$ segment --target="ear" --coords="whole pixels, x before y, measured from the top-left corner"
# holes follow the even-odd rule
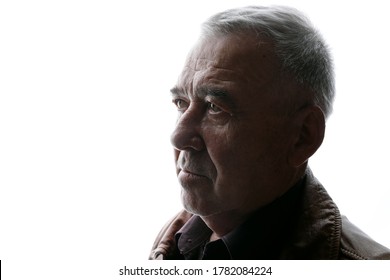
[[[319,107],[314,105],[312,106],[306,107],[297,113],[298,114],[295,119],[295,138],[290,151],[289,155],[288,160],[291,166],[298,167],[307,162],[307,161],[317,150],[321,145],[323,141],[325,132],[325,119],[324,114]]]

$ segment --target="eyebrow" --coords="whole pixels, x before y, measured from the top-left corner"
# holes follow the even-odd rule
[[[180,96],[184,96],[186,95],[184,91],[179,88],[175,86],[176,87],[173,87],[170,91],[172,95]]]
[[[232,106],[234,105],[233,99],[230,93],[224,89],[218,87],[202,86],[203,87],[199,87],[196,91],[196,96],[201,97],[199,98],[204,98],[208,96],[213,97],[222,101],[226,103],[227,105]],[[178,87],[174,87],[170,90],[172,94],[172,95],[179,96],[188,96],[188,94],[183,90]]]
[[[228,99],[230,98],[230,94],[225,90],[220,88],[214,87],[200,87],[196,92],[198,96],[203,97],[210,96],[219,98],[224,99]]]

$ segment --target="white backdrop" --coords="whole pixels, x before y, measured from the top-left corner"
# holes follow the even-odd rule
[[[28,276],[32,279],[65,279],[77,272],[81,279],[108,279],[116,268],[132,260],[146,259],[154,238],[161,226],[181,208],[169,137],[174,125],[176,112],[171,103],[169,89],[173,86],[189,49],[197,36],[200,23],[213,13],[229,8],[251,4],[289,4],[304,11],[322,32],[333,51],[336,66],[337,94],[334,113],[329,120],[325,143],[311,161],[313,171],[349,219],[378,241],[390,248],[390,184],[388,179],[390,150],[389,121],[389,67],[390,63],[388,29],[390,22],[384,1],[209,1],[124,1],[115,0],[21,1],[0,1],[0,258],[3,262],[3,274],[14,280]]]

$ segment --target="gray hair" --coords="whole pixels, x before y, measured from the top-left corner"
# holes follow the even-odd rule
[[[328,48],[324,40],[308,19],[299,11],[293,8],[281,6],[262,7],[260,6],[250,6],[246,7],[228,10],[217,14],[208,19],[202,26],[203,35],[208,36],[248,33],[253,32],[259,36],[265,36],[271,39],[275,47],[275,52],[282,65],[282,71],[294,76],[296,81],[312,90],[315,94],[312,98],[314,103],[321,108],[327,118],[332,113],[332,105],[335,93],[334,84],[333,62]]]

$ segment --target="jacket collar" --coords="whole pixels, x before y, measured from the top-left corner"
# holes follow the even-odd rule
[[[299,210],[301,214],[296,221],[296,230],[292,233],[292,237],[290,246],[286,247],[282,255],[282,259],[338,259],[341,235],[341,216],[338,208],[324,188],[314,176],[309,168],[306,169],[306,182],[304,188],[301,207]]]

